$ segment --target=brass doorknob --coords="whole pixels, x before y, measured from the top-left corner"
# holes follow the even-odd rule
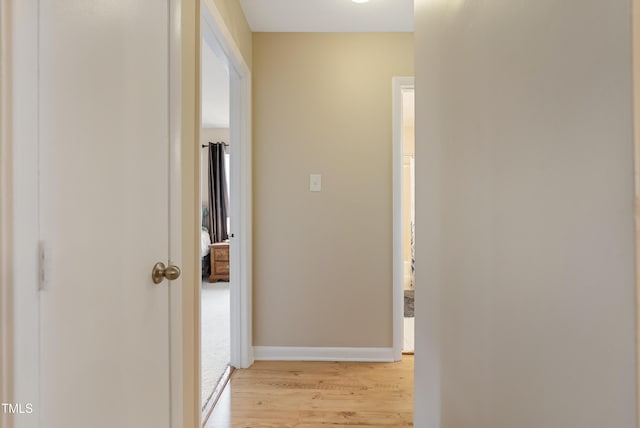
[[[154,265],[152,272],[152,279],[155,284],[160,284],[165,278],[169,280],[174,280],[180,277],[181,271],[179,267],[170,264],[167,268],[162,262],[159,262]]]

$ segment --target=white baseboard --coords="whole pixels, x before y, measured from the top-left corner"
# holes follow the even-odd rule
[[[332,347],[290,347],[254,346],[254,353],[255,360],[306,361],[342,361],[365,362],[390,362],[394,361],[394,353],[392,347],[386,348],[354,348],[340,347],[336,348]]]

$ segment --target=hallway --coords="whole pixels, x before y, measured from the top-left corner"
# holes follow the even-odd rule
[[[249,369],[235,371],[220,398],[205,428],[250,427],[307,427],[320,425],[325,426],[385,426],[390,427],[413,426],[413,375],[414,357],[405,355],[402,362],[394,363],[373,363],[258,361]]]

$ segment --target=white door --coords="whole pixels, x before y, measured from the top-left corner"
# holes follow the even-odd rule
[[[169,88],[168,1],[146,0],[40,0],[39,19],[40,230],[45,250],[46,282],[40,297],[41,406],[39,426],[55,428],[114,428],[169,427],[171,419],[169,313],[170,304],[168,280],[156,286],[150,278],[155,262],[169,262]]]

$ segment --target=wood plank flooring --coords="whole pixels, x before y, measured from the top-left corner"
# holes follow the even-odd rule
[[[206,424],[206,428],[293,428],[332,427],[402,427],[413,426],[413,356],[404,355],[403,361],[395,363],[293,362],[257,362],[249,369],[235,371]]]

